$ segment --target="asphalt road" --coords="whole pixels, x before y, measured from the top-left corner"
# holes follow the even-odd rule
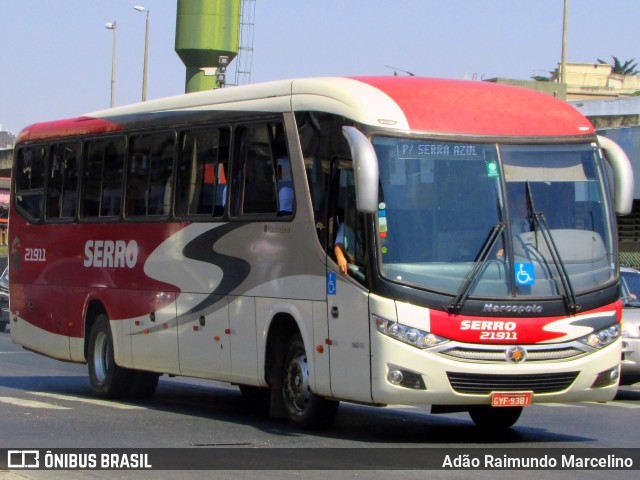
[[[340,453],[348,450],[363,461],[397,454],[424,455],[425,449],[445,449],[453,455],[473,449],[482,449],[500,455],[514,448],[558,449],[569,452],[584,452],[578,449],[638,447],[639,442],[640,384],[622,389],[615,401],[605,404],[591,403],[536,405],[527,408],[514,428],[502,433],[482,432],[473,425],[467,414],[430,415],[427,407],[397,407],[378,408],[343,403],[336,421],[329,429],[313,432],[295,430],[285,423],[268,419],[266,404],[244,398],[236,387],[216,382],[163,376],[155,396],[151,400],[136,402],[102,401],[91,395],[85,366],[59,362],[25,351],[11,343],[8,332],[0,335],[0,449],[94,449],[98,451],[123,448],[136,450],[164,448],[178,449],[177,456],[200,449],[218,456],[223,466],[230,458],[233,470],[199,470],[171,471],[92,471],[0,470],[0,479],[48,479],[209,478],[256,478],[256,470],[241,470],[245,463],[250,469],[252,448],[283,455],[291,464],[282,470],[259,471],[261,479],[303,478],[513,478],[601,478],[605,475],[617,478],[635,478],[638,472],[568,471],[480,471],[366,470],[334,470],[332,460],[340,464]],[[327,470],[307,470],[316,457]],[[308,449],[320,449],[315,457]]]

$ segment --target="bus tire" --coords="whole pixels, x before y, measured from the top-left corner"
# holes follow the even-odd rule
[[[473,405],[468,408],[469,414],[476,426],[483,429],[502,430],[509,428],[515,424],[522,413],[523,407],[493,407],[489,405]]]
[[[130,370],[120,367],[115,363],[113,348],[113,342],[112,335],[108,319],[105,314],[99,314],[91,329],[88,346],[88,368],[90,381],[92,389],[97,395],[106,398],[121,398],[127,395],[132,379],[132,375]]]
[[[338,410],[339,402],[334,400],[329,400],[315,394],[311,390],[309,384],[309,370],[307,356],[302,338],[299,334],[295,334],[291,339],[286,353],[283,374],[282,393],[288,421],[295,427],[307,429],[315,429],[329,426],[334,420]]]

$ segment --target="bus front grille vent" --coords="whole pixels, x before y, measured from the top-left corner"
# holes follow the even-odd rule
[[[404,375],[404,379],[400,386],[407,388],[422,390],[426,389],[423,379],[421,375],[417,373],[408,371],[403,371]]]
[[[457,346],[440,352],[439,353],[444,356],[452,357],[459,360],[475,362],[505,362],[507,358],[506,353],[507,347],[493,348],[486,348],[480,349]],[[553,349],[546,348],[537,350],[527,347],[527,362],[559,361],[573,359],[586,355],[585,351],[572,347]]]
[[[485,395],[489,394],[493,391],[532,391],[538,394],[559,392],[569,388],[577,377],[579,372],[565,372],[561,373],[504,375],[496,374],[478,374],[447,372],[447,375],[452,388],[458,393],[469,394]]]

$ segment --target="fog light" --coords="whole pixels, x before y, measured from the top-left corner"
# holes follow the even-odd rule
[[[610,372],[610,378],[612,383],[616,383],[617,382],[620,375],[619,370],[618,368],[617,368]]]
[[[610,386],[616,384],[618,380],[619,376],[619,367],[617,366],[612,369],[599,373],[596,378],[591,387],[592,388],[602,388]]]
[[[402,372],[398,370],[393,370],[388,372],[387,378],[389,382],[395,385],[400,385],[402,382],[404,377]]]

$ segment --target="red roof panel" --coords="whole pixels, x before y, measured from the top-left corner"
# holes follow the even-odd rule
[[[442,133],[505,136],[569,136],[594,134],[593,126],[581,113],[566,103],[547,94],[523,88],[477,81],[470,81],[390,76],[386,77],[355,77],[354,79],[368,84],[382,91],[392,98],[405,113],[411,130]]]

